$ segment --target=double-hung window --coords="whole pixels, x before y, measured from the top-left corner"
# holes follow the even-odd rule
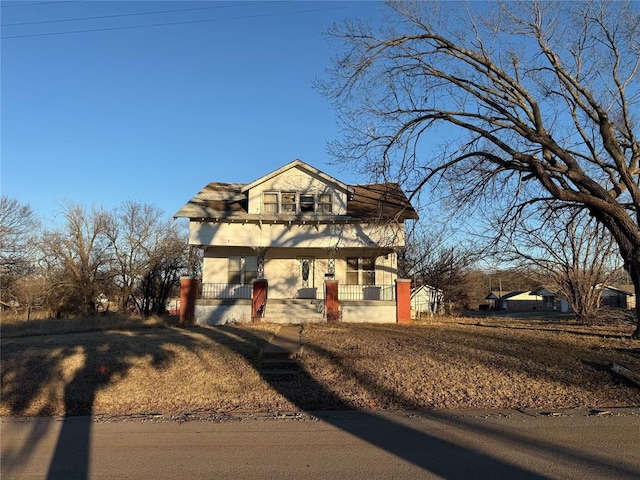
[[[331,194],[324,193],[318,195],[317,205],[316,212],[318,214],[332,214],[332,198]]]
[[[257,257],[253,256],[248,256],[244,257],[240,256],[229,256],[228,271],[228,284],[238,284],[247,285],[257,278]]]
[[[296,214],[300,213],[305,214],[314,213],[320,215],[332,214],[332,195],[328,193],[317,194],[311,193],[288,191],[290,192],[263,192],[263,212],[267,214],[276,214],[280,213],[289,214]]]
[[[263,192],[263,207],[264,213],[268,213],[275,214],[279,213],[279,208],[278,193],[274,192]]]
[[[313,194],[303,194],[301,193],[299,197],[300,211],[302,213],[314,213],[314,209],[315,205],[314,196]]]
[[[281,201],[282,213],[293,214],[297,213],[297,192],[282,192],[280,195]]]
[[[346,275],[346,284],[357,285],[375,285],[375,259],[371,257],[369,258],[362,258],[350,257],[346,259],[347,266]]]

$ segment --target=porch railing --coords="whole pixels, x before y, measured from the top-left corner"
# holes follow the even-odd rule
[[[205,299],[252,299],[252,285],[217,283],[202,283],[200,290],[200,298]]]
[[[338,284],[338,296],[339,300],[374,300],[395,301],[395,285],[362,285]],[[203,283],[200,287],[200,298],[205,299],[252,299],[252,285],[217,283]],[[320,287],[315,289],[315,299],[324,299],[324,288]],[[312,298],[312,295],[306,296],[310,292],[306,292],[298,298]],[[302,289],[305,290],[313,290],[311,289]]]
[[[339,300],[378,300],[395,301],[395,285],[366,285],[338,284],[338,296]]]

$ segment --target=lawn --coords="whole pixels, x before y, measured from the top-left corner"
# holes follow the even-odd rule
[[[0,415],[67,415],[82,414],[111,415],[298,411],[344,408],[378,409],[553,408],[640,406],[640,388],[609,371],[613,362],[640,373],[640,341],[628,339],[632,327],[580,327],[567,323],[527,320],[451,319],[447,321],[399,325],[345,324],[304,326],[303,349],[299,357],[302,373],[292,380],[264,377],[259,373],[260,351],[278,326],[267,324],[181,329],[156,321],[111,321],[92,319],[55,325],[56,334],[51,332],[51,323],[25,322],[2,326]]]

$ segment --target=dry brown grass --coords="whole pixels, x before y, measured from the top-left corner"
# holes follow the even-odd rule
[[[143,328],[164,326],[168,323],[166,319],[154,316],[150,317],[132,316],[113,314],[101,314],[89,317],[80,316],[60,319],[45,317],[27,320],[20,316],[2,313],[0,324],[2,338],[31,336],[38,335],[51,335],[108,330],[127,330]]]
[[[612,361],[640,372],[640,341],[629,340],[630,327],[582,327],[531,321],[483,321],[458,319],[450,322],[403,325],[308,325],[303,332],[304,348],[299,358],[304,372],[293,381],[274,381],[259,375],[259,351],[278,327],[270,324],[180,329],[156,323],[133,326],[53,335],[21,335],[18,328],[8,337],[3,326],[1,352],[2,397],[0,403],[0,415],[116,414],[253,411],[287,411],[335,408],[436,408],[538,408],[640,406],[640,389],[609,372]]]
[[[332,386],[340,397],[354,407],[440,409],[477,408],[554,408],[640,405],[640,388],[619,379],[608,368],[613,361],[640,372],[640,342],[629,339],[631,327],[611,327],[585,328],[540,322],[514,321],[478,325],[476,320],[459,320],[450,322],[408,325],[316,326],[305,329],[305,346],[304,361],[311,374],[321,383]]]

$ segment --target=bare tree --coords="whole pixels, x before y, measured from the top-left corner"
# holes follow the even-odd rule
[[[19,202],[3,194],[0,198],[0,287],[3,301],[12,300],[17,300],[14,290],[16,283],[21,277],[29,274],[33,267],[36,251],[36,236],[39,226],[39,222],[30,206]]]
[[[541,202],[551,208],[576,207],[587,211],[612,234],[635,287],[640,293],[640,145],[636,115],[640,94],[637,75],[640,62],[640,4],[633,2],[544,2],[535,0],[507,2],[472,2],[452,8],[450,2],[390,2],[390,15],[378,30],[364,23],[348,22],[330,32],[343,42],[344,48],[335,62],[328,81],[320,86],[333,101],[346,134],[342,141],[331,146],[338,159],[357,162],[360,169],[401,180],[416,193],[428,184],[437,189],[449,185],[452,201],[468,215],[481,200],[504,213],[495,228],[499,234]],[[632,336],[640,339],[640,323]]]
[[[126,311],[130,304],[137,307],[141,310],[147,310],[139,307],[133,295],[151,271],[158,268],[162,264],[165,255],[170,258],[174,258],[176,254],[183,255],[187,239],[182,238],[178,224],[171,220],[165,220],[161,211],[153,205],[132,201],[125,201],[122,205],[113,211],[109,219],[105,232],[109,240],[113,255],[113,273],[119,300],[119,306],[122,311]],[[187,260],[182,260],[182,265]]]
[[[77,204],[69,203],[63,209],[64,224],[58,229],[44,233],[42,247],[49,277],[52,284],[50,299],[51,307],[59,313],[93,313],[96,309],[97,296],[108,289],[111,276],[111,260],[110,243],[105,233],[109,220],[109,214],[100,208],[89,210]]]
[[[165,231],[161,242],[149,260],[149,268],[141,278],[134,291],[137,307],[142,314],[146,315],[157,314],[161,315],[165,313],[168,299],[172,294],[177,293],[180,275],[188,273],[191,256],[186,237],[177,224],[173,223],[171,228]]]
[[[413,229],[407,238],[405,248],[400,252],[398,261],[401,276],[414,279],[414,286],[428,285],[442,292],[438,299],[444,305],[434,305],[434,311],[441,311],[446,304],[450,314],[454,305],[465,309],[469,307],[470,300],[467,285],[467,276],[478,255],[472,249],[459,246],[455,247],[448,244],[444,233],[425,232]]]
[[[601,286],[610,283],[622,266],[615,242],[610,233],[592,217],[585,212],[565,210],[551,216],[554,217],[545,223],[545,228],[533,227],[525,220],[516,228],[503,249],[503,255],[508,252],[513,255],[513,260],[518,261],[527,275],[537,280],[539,284],[549,287],[564,297],[581,322],[592,323],[596,318],[600,308]]]

